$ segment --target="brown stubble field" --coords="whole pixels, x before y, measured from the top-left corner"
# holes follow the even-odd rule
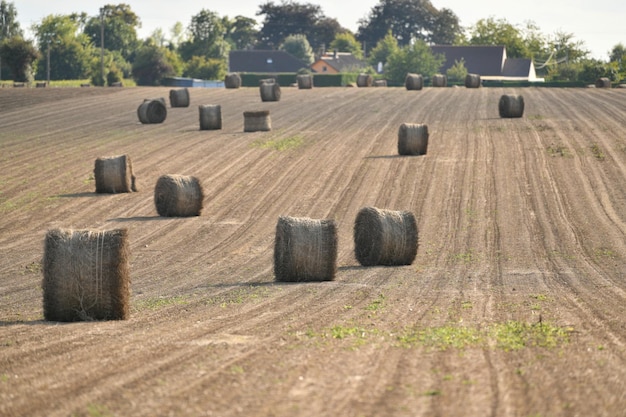
[[[495,416],[536,417],[573,416],[626,416],[626,90],[564,89],[443,88],[409,92],[401,88],[319,88],[308,90],[284,87],[281,102],[262,103],[257,89],[192,89],[190,108],[171,108],[163,125],[140,125],[135,111],[144,98],[168,96],[167,88],[80,89],[0,89],[0,416]],[[99,229],[128,228],[131,245],[131,319],[124,321],[61,323],[43,321],[41,264],[45,232],[55,227]],[[333,282],[290,284],[273,282],[274,229],[280,215],[336,219],[339,233],[338,272]],[[352,228],[357,211],[364,206],[413,211],[418,221],[420,248],[412,266],[363,268],[353,255]],[[153,201],[154,184],[161,174],[195,175],[203,182],[205,197],[202,216],[190,218],[158,218]],[[95,158],[123,154],[131,156],[139,193],[96,196],[93,172]],[[397,130],[402,123],[426,123],[431,131],[427,156],[397,156]],[[496,103],[504,93],[523,94],[527,106],[522,119],[499,119]],[[219,131],[198,131],[199,104],[221,104],[224,128]],[[243,134],[243,111],[270,109],[273,131]]]

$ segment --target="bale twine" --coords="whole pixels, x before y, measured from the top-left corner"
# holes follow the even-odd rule
[[[136,184],[136,179],[133,174],[131,158],[126,155],[97,158],[95,162],[94,174],[96,187],[96,193],[125,193],[137,191]]]
[[[224,81],[225,88],[230,89],[236,89],[240,88],[242,83],[241,76],[237,73],[228,73],[225,77],[225,83]]]
[[[611,88],[611,80],[607,77],[601,77],[596,80],[595,85],[596,88]]]
[[[423,78],[421,74],[408,73],[405,79],[405,86],[407,90],[421,90],[423,87]]]
[[[190,101],[189,91],[186,87],[182,89],[174,90],[170,90],[169,94],[170,104],[172,108],[179,107],[189,107]]]
[[[403,123],[400,127],[398,133],[398,153],[401,155],[422,155],[426,154],[427,150],[429,134],[427,125],[423,124],[415,124]]]
[[[358,75],[357,80],[357,87],[368,87],[372,86],[373,81],[373,77],[369,74],[362,73]]]
[[[159,215],[165,217],[182,217],[199,216],[203,207],[203,202],[204,196],[202,187],[199,180],[195,177],[182,175],[163,175],[158,180],[155,187],[154,198],[156,209]]]
[[[481,86],[481,78],[479,74],[467,74],[465,78],[465,87],[468,88],[480,88]]]
[[[53,229],[46,234],[44,245],[43,270],[43,308],[45,320],[54,321],[111,320],[129,319],[130,277],[129,266],[130,248],[127,229],[117,229],[105,231]]]
[[[446,87],[447,85],[447,76],[443,74],[433,74],[431,82],[433,87]]]
[[[374,80],[373,82],[373,86],[376,87],[387,87],[387,80]]]
[[[139,120],[143,124],[151,124],[162,123],[165,119],[167,115],[167,109],[163,97],[158,99],[145,99],[143,103],[139,107],[137,111]]]
[[[276,281],[285,282],[333,281],[336,273],[337,245],[337,228],[334,220],[322,219],[322,220],[281,216],[278,221],[276,229],[274,260],[274,269]]]
[[[281,89],[279,84],[272,79],[271,81],[263,82],[260,83],[260,94],[262,102],[275,101],[280,101],[281,95]]]
[[[262,111],[246,111],[243,113],[244,119],[244,132],[271,131],[271,123],[270,114],[269,110],[264,110]]]
[[[360,264],[364,266],[385,265],[409,265],[414,261],[418,247],[418,234],[417,225],[414,215],[408,211],[396,211],[380,209],[372,207],[365,207],[360,210],[355,220],[354,231],[355,255]]]
[[[313,75],[309,74],[298,74],[296,78],[297,84],[299,89],[312,89],[313,87]]]
[[[222,129],[222,122],[221,105],[199,105],[199,116],[200,130],[217,130]]]
[[[524,108],[524,101],[523,96],[519,95],[502,95],[499,102],[499,113],[500,117],[505,118],[519,118],[523,116]]]

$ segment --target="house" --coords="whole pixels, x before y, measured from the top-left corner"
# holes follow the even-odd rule
[[[311,69],[317,73],[335,74],[345,72],[357,72],[368,67],[368,63],[357,58],[350,53],[342,52],[335,52],[323,55],[319,58],[311,65]]]
[[[229,52],[229,72],[266,73],[294,73],[303,68],[307,68],[308,64],[298,59],[292,55],[284,51],[276,50],[237,50]]]
[[[531,59],[517,58],[507,58],[506,53],[506,48],[503,46],[482,46],[478,45],[462,46],[435,45],[430,47],[434,54],[443,54],[445,59],[440,72],[444,73],[457,62],[464,60],[465,66],[469,73],[479,74],[483,80],[504,80],[525,81],[544,82],[543,78],[537,78],[534,65]]]

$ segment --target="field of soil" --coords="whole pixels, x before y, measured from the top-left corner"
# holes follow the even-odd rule
[[[258,89],[192,89],[190,108],[169,108],[164,124],[141,125],[135,111],[144,98],[168,97],[167,88],[0,89],[0,416],[342,416],[346,417],[407,416],[625,417],[626,409],[626,90],[524,88],[426,88],[420,92],[396,88],[320,88],[308,90],[284,87],[281,102],[261,102]],[[63,323],[43,321],[42,261],[44,236],[50,228],[128,229],[131,249],[131,312],[129,320]],[[336,220],[338,227],[338,271],[334,281],[314,283],[279,283],[274,280],[273,257],[277,219],[282,215]],[[357,212],[364,206],[413,211],[418,222],[420,247],[413,265],[399,267],[361,267],[354,257],[353,228]],[[202,182],[205,196],[203,215],[189,218],[159,218],[154,207],[154,185],[161,174],[196,175]],[[129,154],[140,191],[127,194],[95,194],[94,162],[97,157]],[[427,123],[430,133],[427,156],[397,156],[397,129],[404,123]],[[523,94],[526,106],[523,119],[499,119],[497,102],[502,94]],[[243,111],[271,110],[272,132],[243,133]],[[198,110],[200,104],[221,104],[224,129],[200,132]]]

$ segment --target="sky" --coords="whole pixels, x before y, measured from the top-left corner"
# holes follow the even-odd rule
[[[558,31],[574,34],[574,40],[583,41],[592,58],[607,60],[611,49],[619,43],[626,44],[626,0],[606,0],[598,4],[588,0],[534,0],[512,1],[476,0],[430,0],[437,9],[448,8],[455,13],[464,27],[475,24],[479,19],[492,17],[498,19],[502,18],[515,25],[524,26],[527,21],[533,21],[544,35],[551,35]],[[146,38],[157,28],[161,28],[167,35],[177,21],[188,27],[192,16],[204,9],[211,10],[221,16],[233,17],[241,15],[262,21],[256,14],[260,5],[268,0],[201,1],[195,0],[114,0],[100,1],[84,0],[7,0],[14,4],[18,14],[17,19],[29,38],[34,38],[29,28],[48,15],[86,12],[89,16],[96,16],[103,5],[125,3],[139,16],[143,26],[137,31],[140,38]],[[296,2],[318,4],[327,17],[336,18],[342,26],[356,32],[359,20],[366,17],[379,0],[296,0]],[[275,0],[274,4],[280,4],[280,0]]]

